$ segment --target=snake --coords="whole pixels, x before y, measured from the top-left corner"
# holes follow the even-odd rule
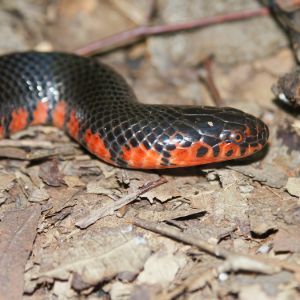
[[[138,169],[159,169],[194,166],[243,158],[261,150],[267,144],[269,133],[268,127],[262,120],[240,110],[228,107],[146,104],[139,102],[133,90],[123,77],[109,66],[92,57],[84,57],[69,53],[57,52],[42,52],[28,51],[7,54],[0,56],[0,138],[7,138],[12,134],[34,125],[50,125],[62,129],[73,139],[101,160],[118,167]]]

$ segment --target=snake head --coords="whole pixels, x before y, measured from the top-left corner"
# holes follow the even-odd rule
[[[268,127],[260,119],[236,109],[231,108],[201,107],[183,107],[176,109],[181,111],[181,115],[176,119],[172,125],[176,132],[171,136],[164,136],[164,139],[159,141],[168,154],[164,161],[167,167],[190,166],[218,162],[246,157],[260,150],[266,145],[269,135]]]

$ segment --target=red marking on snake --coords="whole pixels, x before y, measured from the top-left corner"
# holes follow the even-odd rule
[[[4,136],[4,130],[3,126],[0,126],[0,138],[3,138]]]
[[[218,159],[222,160],[226,160],[231,159],[237,157],[242,157],[240,151],[241,153],[240,148],[237,144],[223,142],[219,144],[220,149],[220,153]],[[226,154],[230,151],[232,151],[232,153],[231,155],[227,157]],[[247,147],[245,154],[244,155],[247,153],[248,149]]]
[[[247,125],[245,132],[246,137],[247,136],[251,136],[251,131],[249,127]]]
[[[85,133],[84,138],[85,143],[88,150],[100,158],[108,162],[112,163],[110,159],[112,157],[111,156],[108,149],[106,148],[104,143],[103,141],[98,134],[93,134],[89,128]]]
[[[56,105],[52,113],[53,124],[57,127],[59,128],[63,128],[65,120],[66,110],[66,106],[67,106],[65,102],[63,101],[59,101]]]
[[[169,160],[172,165],[176,165],[173,167],[182,166],[194,166],[199,165],[199,161],[200,159],[197,155],[198,150],[202,147],[207,149],[207,152],[201,156],[201,164],[206,164],[224,161],[247,156],[252,152],[250,148],[247,148],[245,154],[241,155],[239,146],[232,143],[220,142],[219,144],[220,152],[216,158],[214,155],[212,147],[205,143],[200,141],[193,144],[188,148],[183,148],[177,145],[176,149],[170,151],[171,156]],[[229,157],[225,154],[232,149],[232,153]]]
[[[191,166],[198,165],[199,163],[199,157],[197,157],[197,152],[200,147],[206,147],[208,150],[206,154],[201,157],[201,162],[202,160],[204,164],[208,162],[213,157],[213,153],[212,148],[208,145],[202,142],[197,142],[193,144],[188,148],[183,148],[179,145],[177,143],[176,148],[176,149],[170,151],[171,156],[169,160],[172,165],[177,166]]]
[[[11,133],[14,133],[23,129],[27,126],[29,113],[23,108],[19,108],[12,112],[12,119],[9,126],[9,129]]]
[[[33,113],[33,119],[31,123],[31,125],[37,125],[44,124],[47,122],[48,116],[48,112],[49,106],[47,102],[43,102],[41,101],[39,102],[38,102],[35,110]]]
[[[157,153],[155,150],[149,149],[149,150],[142,144],[141,144],[136,147],[131,147],[129,148],[125,146],[122,147],[122,159],[135,168],[142,168],[146,169],[153,168],[153,166],[159,166],[160,164],[161,154]],[[163,168],[163,165],[159,167]]]
[[[79,121],[77,117],[76,118],[76,113],[73,109],[73,111],[71,111],[70,118],[67,124],[68,131],[71,137],[75,138],[73,139],[78,139],[79,127]]]

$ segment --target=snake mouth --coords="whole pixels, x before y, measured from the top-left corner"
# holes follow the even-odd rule
[[[269,131],[268,127],[265,123],[258,119],[258,135],[257,137],[258,143],[262,145],[263,148],[267,143],[269,138]]]
[[[240,145],[240,158],[250,156],[264,148],[268,141],[269,137],[269,130],[267,125],[262,121],[261,120],[251,116],[251,122],[249,122],[246,128],[245,133],[245,137],[244,141],[245,142]]]

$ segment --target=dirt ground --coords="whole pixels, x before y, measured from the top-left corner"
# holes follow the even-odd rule
[[[282,75],[295,67],[296,63],[286,35],[270,15],[223,23],[187,31],[146,37],[123,47],[117,44],[107,49],[99,49],[99,59],[109,64],[121,73],[133,87],[142,103],[216,105],[206,84],[198,76],[203,70],[198,66],[208,55],[213,54],[211,74],[224,103],[260,117],[270,128],[270,143],[263,151],[248,159],[220,164],[170,170],[141,171],[120,169],[104,163],[91,155],[62,132],[53,127],[31,127],[0,143],[0,299],[190,299],[239,299],[243,300],[300,299],[300,123],[296,112],[286,110],[275,101],[271,88]],[[260,8],[258,1],[228,0],[160,0],[156,1],[120,0],[1,0],[0,5],[0,53],[33,49],[43,51],[75,51],[92,42],[144,24],[148,21],[152,25],[181,23],[210,16]],[[154,13],[148,17],[154,4]]]

